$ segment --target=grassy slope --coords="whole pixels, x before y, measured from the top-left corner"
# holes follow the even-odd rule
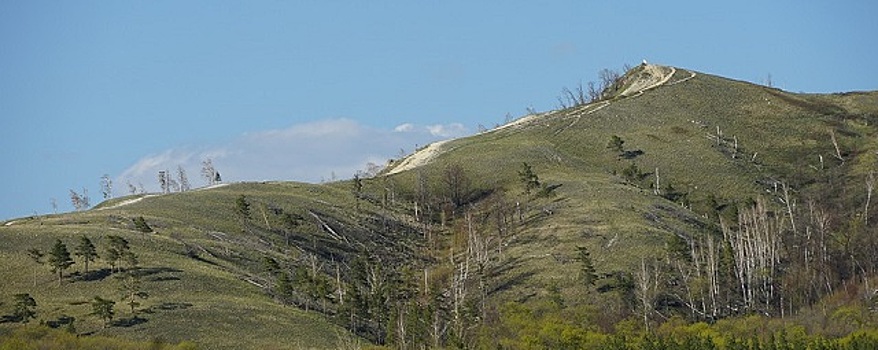
[[[344,333],[322,316],[278,305],[245,278],[260,282],[259,258],[268,255],[294,261],[312,253],[324,260],[349,260],[360,251],[372,251],[420,263],[418,234],[406,226],[409,204],[404,201],[419,172],[427,177],[433,192],[441,192],[440,175],[445,164],[461,163],[478,189],[505,188],[511,200],[526,203],[527,223],[505,240],[504,268],[492,283],[503,287],[493,296],[502,300],[530,300],[545,295],[549,286],[558,286],[566,301],[585,302],[578,280],[575,246],[588,246],[598,271],[635,270],[642,258],[663,256],[665,243],[673,235],[698,236],[716,231],[702,216],[709,194],[728,204],[761,195],[775,198],[765,179],[777,179],[804,186],[795,174],[818,172],[820,154],[827,168],[837,166],[829,131],[835,133],[848,161],[856,163],[855,171],[866,172],[876,162],[870,158],[875,132],[871,118],[878,115],[878,94],[800,95],[699,73],[689,80],[690,72],[679,69],[669,84],[636,96],[612,100],[606,107],[589,106],[548,113],[529,123],[448,142],[441,157],[419,169],[392,176],[389,183],[401,194],[395,210],[382,209],[377,203],[386,184],[381,178],[366,181],[366,199],[356,211],[350,184],[253,183],[153,197],[113,209],[113,205],[132,198],[115,199],[86,212],[19,221],[10,226],[0,226],[0,255],[3,301],[15,293],[30,292],[38,301],[39,318],[50,321],[64,314],[76,317],[78,330],[140,339],[193,340],[209,348],[336,347],[336,335]],[[60,289],[48,269],[31,262],[24,252],[30,248],[48,249],[56,237],[65,241],[72,250],[78,236],[85,234],[100,244],[105,235],[118,234],[129,239],[147,272],[145,289],[152,295],[142,307],[153,310],[140,325],[102,330],[84,303],[96,295],[117,298],[113,279],[69,282]],[[650,175],[633,187],[617,175],[633,161],[647,174],[658,168],[662,182],[689,194],[692,211],[653,194]],[[532,165],[544,183],[561,184],[556,198],[527,201],[516,176],[523,161]],[[270,228],[280,225],[272,208],[304,216],[290,247]],[[252,218],[245,234],[235,210],[235,199],[242,194],[251,200]],[[605,147],[612,134],[624,138],[626,150],[644,152],[631,160],[622,159]],[[316,213],[350,241],[343,244],[319,228],[309,212]],[[133,231],[130,218],[143,215],[158,233],[144,234]],[[380,214],[394,218],[402,229],[397,233],[385,233],[377,224]],[[721,129],[725,142],[721,146],[707,137]],[[123,305],[116,305],[120,318],[130,317]],[[738,138],[738,155],[733,157],[733,139]],[[187,249],[198,253],[198,260],[186,256]],[[33,287],[33,269],[37,269],[37,287]],[[0,313],[8,313],[8,305],[2,305]],[[100,261],[94,268],[106,268]]]
[[[548,217],[532,209],[532,222],[508,242],[506,275],[498,279],[518,281],[504,299],[522,300],[535,295],[545,295],[549,286],[559,286],[566,300],[579,300],[583,297],[575,257],[577,245],[589,247],[598,272],[635,271],[642,258],[664,257],[666,244],[673,235],[695,236],[718,233],[718,227],[706,220],[708,196],[718,198],[719,204],[731,204],[763,196],[775,201],[779,196],[770,184],[773,179],[793,184],[795,189],[808,184],[796,183],[803,173],[813,175],[820,166],[819,155],[823,156],[826,168],[838,166],[829,132],[834,132],[847,158],[877,147],[865,141],[877,131],[867,123],[869,116],[878,116],[878,92],[841,95],[795,95],[775,89],[698,73],[690,80],[691,73],[680,68],[668,84],[637,96],[612,100],[607,107],[586,106],[548,113],[520,127],[511,127],[445,143],[442,155],[420,170],[437,180],[445,164],[460,163],[468,170],[479,188],[502,187],[525,203],[516,173],[527,161],[545,183],[562,184],[557,199],[536,201],[533,206],[550,208],[553,214]],[[650,187],[656,167],[660,172],[662,189],[668,183],[688,194],[692,211],[653,194]],[[622,159],[605,147],[613,134],[625,140],[624,150],[644,152],[630,160]],[[633,161],[647,175],[636,187],[626,183],[618,174]],[[717,135],[717,127],[724,136],[721,145],[707,135]],[[400,174],[400,181],[411,183],[413,174]],[[734,153],[734,139],[739,149]]]
[[[0,227],[4,243],[0,248],[0,259],[4,267],[0,276],[5,282],[0,288],[6,302],[16,293],[31,293],[38,303],[38,318],[49,322],[63,315],[74,316],[78,331],[148,340],[157,338],[172,341],[191,340],[207,348],[337,348],[337,335],[346,333],[318,315],[275,303],[258,287],[245,281],[245,277],[257,280],[264,241],[242,233],[234,212],[234,200],[241,194],[267,202],[284,204],[290,212],[304,205],[317,210],[330,211],[320,201],[346,203],[335,197],[339,193],[327,187],[288,183],[284,184],[238,184],[210,190],[151,197],[118,208],[52,216],[33,220],[20,220],[13,225]],[[37,265],[26,256],[26,249],[38,248],[46,252],[56,238],[65,241],[71,253],[81,234],[90,237],[101,254],[106,235],[121,235],[130,241],[144,271],[144,288],[150,295],[141,308],[150,310],[142,316],[149,321],[130,327],[113,327],[103,330],[86,303],[96,296],[118,300],[117,283],[112,276],[95,281],[65,281],[63,287],[57,287],[57,277],[44,266]],[[141,215],[145,217],[157,233],[145,234],[134,231],[130,218]],[[116,303],[117,318],[131,318],[127,305]],[[187,257],[186,245],[198,252],[200,260]],[[91,266],[92,270],[109,267],[99,260]],[[260,215],[259,202],[253,200],[254,215]],[[128,198],[111,201],[98,207],[109,207]],[[77,263],[68,273],[83,268]]]

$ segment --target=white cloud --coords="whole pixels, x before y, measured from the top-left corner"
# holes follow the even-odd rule
[[[466,128],[462,124],[458,123],[453,123],[445,125],[439,124],[427,126],[427,130],[434,136],[446,138],[457,137],[464,136],[467,132]]]
[[[123,184],[127,182],[134,184],[143,183],[148,191],[157,191],[157,171],[170,170],[173,174],[179,165],[186,170],[192,187],[199,187],[205,183],[200,178],[201,162],[209,157],[226,182],[244,181],[289,180],[312,182],[331,179],[334,173],[337,178],[350,178],[356,171],[365,169],[368,163],[383,164],[389,159],[396,157],[403,151],[407,153],[433,141],[466,135],[469,131],[461,124],[419,126],[411,123],[402,124],[392,129],[373,128],[349,119],[329,119],[294,125],[287,128],[246,133],[224,144],[215,146],[185,147],[171,149],[155,155],[145,156],[123,172],[116,180]]]
[[[396,132],[409,132],[414,131],[415,127],[414,124],[408,123],[406,123],[399,125],[393,129]]]

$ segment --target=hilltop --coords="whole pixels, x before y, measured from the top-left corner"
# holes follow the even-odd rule
[[[622,331],[631,336],[681,327],[677,322],[741,322],[768,324],[781,315],[810,335],[833,337],[876,326],[869,281],[877,274],[874,206],[871,202],[877,148],[878,92],[798,94],[676,67],[642,64],[619,76],[592,101],[580,100],[568,108],[533,114],[470,137],[434,143],[392,163],[378,176],[321,184],[276,182],[232,184],[203,190],[112,199],[88,211],[11,220],[0,227],[4,305],[0,314],[10,314],[12,294],[29,293],[37,302],[37,319],[56,324],[72,315],[78,332],[141,340],[192,341],[207,348],[339,348],[361,343],[463,347],[517,347],[535,339],[547,348],[563,334],[592,334],[591,345]],[[112,234],[127,239],[139,262],[117,273],[99,259],[92,274],[79,273],[80,262],[67,271],[60,287],[56,275],[28,258],[27,249],[49,250],[57,238],[72,248],[82,236],[90,237],[102,252]],[[151,298],[143,300],[136,315],[122,306],[117,276],[138,275]],[[116,325],[106,328],[89,312],[94,295],[118,300]],[[154,232],[141,232],[134,222],[141,217]],[[742,337],[754,335],[738,328],[732,335]],[[16,329],[14,322],[4,322],[0,330]],[[767,314],[766,322],[744,318]],[[857,323],[835,311],[844,309]],[[765,332],[787,328],[771,324]]]

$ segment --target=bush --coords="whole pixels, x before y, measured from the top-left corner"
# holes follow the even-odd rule
[[[137,231],[145,233],[151,233],[155,231],[147,224],[147,223],[143,217],[144,216],[140,216],[133,219],[133,223]]]

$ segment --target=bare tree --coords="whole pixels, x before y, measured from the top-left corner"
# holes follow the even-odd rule
[[[169,191],[172,192],[181,192],[181,188],[179,184],[176,180],[172,178],[168,175],[168,183]]]
[[[87,188],[83,188],[81,197],[82,203],[84,209],[88,209],[91,205],[90,204],[90,199]]]
[[[653,309],[652,304],[653,297],[652,296],[652,282],[655,278],[655,276],[651,276],[646,264],[645,259],[641,259],[641,269],[637,273],[635,279],[636,286],[635,293],[640,304],[640,310],[645,329],[649,332],[649,316]]]
[[[57,210],[58,204],[57,206],[57,201],[54,197],[50,199],[51,207],[52,205],[53,214],[57,214]]]
[[[180,190],[182,192],[184,192],[190,190],[190,186],[187,175],[184,168],[180,165],[178,165],[177,170],[177,180],[179,184]]]
[[[759,198],[752,208],[742,210],[739,214],[737,230],[732,230],[723,224],[722,227],[725,238],[729,243],[734,256],[735,272],[742,295],[742,299],[745,309],[753,310],[758,299],[764,301],[767,308],[775,296],[775,285],[780,259],[780,248],[781,244],[780,235],[782,222],[781,218],[769,214],[763,199]]]
[[[605,98],[609,91],[621,78],[621,74],[617,71],[609,69],[604,69],[599,72],[600,90],[601,98]]]
[[[217,183],[219,175],[213,164],[211,159],[209,158],[202,162],[202,167],[201,172],[202,176],[206,181],[208,185],[213,185]]]
[[[163,170],[158,172],[158,180],[160,187],[160,189],[161,193],[165,193],[165,194],[170,192],[170,186],[169,179],[167,171]]]
[[[869,217],[869,208],[872,195],[875,183],[874,172],[871,170],[866,180],[866,184],[867,196],[863,216],[864,222],[868,225]]]
[[[133,195],[137,193],[137,187],[132,184],[131,184],[130,180],[128,181],[127,182],[128,190],[130,195]]]
[[[443,176],[443,182],[445,185],[451,202],[457,206],[461,206],[464,202],[469,191],[470,181],[463,168],[460,164],[455,163],[449,165],[444,169]]]
[[[594,82],[591,81],[587,83],[587,93],[589,102],[594,102],[599,100],[601,96],[601,92],[599,88],[597,88]]]
[[[83,201],[82,196],[78,193],[71,189],[70,191],[69,189],[71,203],[75,210],[78,211],[82,210],[84,206],[83,205]]]
[[[112,190],[112,181],[109,176],[108,174],[104,174],[101,178],[101,182],[100,182],[103,199],[109,199],[113,197]]]
[[[831,141],[834,147],[835,151],[835,157],[841,161],[843,164],[845,161],[841,153],[839,144],[838,143],[834,130],[830,130]]]

